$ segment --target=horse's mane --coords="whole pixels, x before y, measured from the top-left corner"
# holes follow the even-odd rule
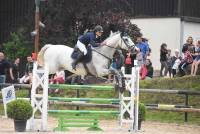
[[[120,34],[120,32],[118,31],[113,33],[111,32],[109,36],[110,37],[108,37],[103,41],[106,41],[110,39],[112,37],[118,34]]]
[[[108,37],[102,42],[106,42],[111,39],[111,37],[115,36],[121,33],[119,31],[117,32],[112,33],[108,36],[110,37]],[[98,50],[99,49],[104,46],[100,46],[98,47],[92,48]]]
[[[115,36],[121,33],[119,31],[117,32],[112,33],[108,36],[110,37],[108,37],[102,42],[106,42],[111,39],[111,37]]]

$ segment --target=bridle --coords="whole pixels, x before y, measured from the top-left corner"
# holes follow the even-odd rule
[[[102,56],[110,61],[112,61],[112,59],[107,56],[106,55],[101,53],[95,49],[92,49],[92,51],[94,51]],[[133,46],[129,46],[121,34],[120,33],[121,41],[121,45],[124,41],[124,43],[127,47],[129,49],[133,48],[131,47]],[[104,44],[104,46],[117,50],[119,49],[117,47],[113,47],[106,44]]]

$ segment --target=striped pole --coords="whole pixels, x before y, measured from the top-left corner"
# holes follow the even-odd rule
[[[77,114],[118,114],[121,112],[117,111],[97,111],[83,110],[48,110],[48,113],[62,113]]]
[[[104,86],[90,85],[75,85],[61,84],[51,84],[50,83],[49,88],[54,89],[58,89],[56,88],[61,89],[77,89],[75,90],[79,89],[86,90],[92,89],[94,90],[98,90],[113,91],[114,90],[114,86]]]
[[[55,101],[68,101],[66,102],[73,101],[79,101],[94,102],[103,102],[114,103],[118,103],[121,101],[118,99],[114,99],[113,97],[113,99],[99,98],[70,98],[56,97],[50,97],[47,99]]]

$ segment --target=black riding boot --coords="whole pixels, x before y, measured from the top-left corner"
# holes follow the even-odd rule
[[[79,61],[81,60],[84,55],[82,52],[78,52],[78,54],[77,58],[73,61],[72,66],[73,69],[76,70],[76,66]]]

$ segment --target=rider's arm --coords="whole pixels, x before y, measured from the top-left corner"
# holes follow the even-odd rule
[[[101,43],[99,42],[95,42],[96,38],[95,40],[95,37],[91,36],[90,39],[90,45],[92,45],[92,47],[97,47],[101,45]]]
[[[92,47],[96,47],[100,46],[100,43],[95,43],[94,39],[93,41],[90,42],[90,45],[92,45]]]

